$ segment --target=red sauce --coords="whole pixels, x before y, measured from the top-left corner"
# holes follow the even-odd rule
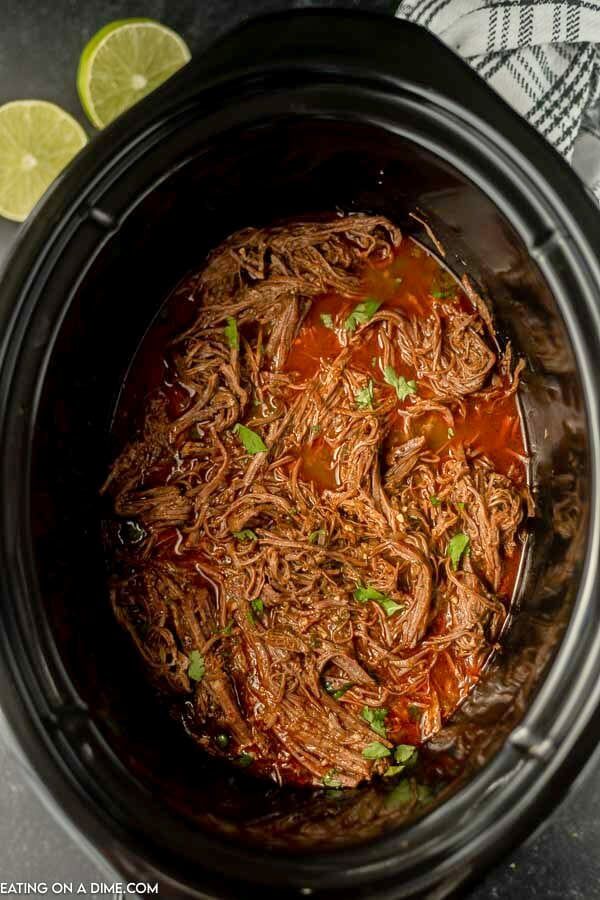
[[[456,415],[452,431],[441,414],[431,413],[416,420],[411,436],[425,435],[428,448],[443,455],[449,451],[453,441],[461,442],[489,457],[499,472],[510,475],[518,481],[525,478],[524,460],[526,455],[520,418],[515,395],[501,401],[466,400],[464,415]],[[469,299],[454,280],[435,259],[416,244],[404,241],[393,262],[385,268],[370,267],[366,272],[364,298],[373,297],[384,301],[385,308],[396,308],[413,316],[428,315],[435,304],[443,308],[444,303],[458,304],[465,313],[474,311]],[[307,381],[318,372],[322,361],[333,361],[343,349],[334,331],[324,323],[323,317],[330,316],[335,326],[343,323],[361,298],[350,298],[332,292],[314,301],[287,359],[285,369],[296,374],[299,381]],[[387,397],[394,398],[394,389],[386,383],[380,364],[381,349],[375,331],[370,331],[358,348],[353,350],[349,367],[367,374]],[[316,439],[305,451],[303,457],[304,478],[320,482],[323,487],[334,487],[331,456],[322,440]],[[417,372],[403,362],[397,352],[392,363],[397,374],[409,380],[419,379]],[[392,444],[406,440],[401,416],[391,413]],[[451,300],[433,296],[453,293]],[[427,396],[427,390],[420,386],[420,396]],[[394,442],[394,426],[399,429]],[[505,592],[510,593],[515,579]]]

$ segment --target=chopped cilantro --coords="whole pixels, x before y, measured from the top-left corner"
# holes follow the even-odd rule
[[[457,570],[461,557],[467,549],[469,545],[469,536],[463,533],[458,533],[452,537],[448,544],[448,555],[450,558],[454,570]]]
[[[427,785],[420,784],[416,785],[417,799],[419,803],[427,803],[433,799],[434,795],[432,788]]]
[[[355,395],[356,404],[359,409],[373,409],[374,396],[373,391],[373,382],[370,378],[366,386],[357,391]]]
[[[375,708],[364,706],[361,712],[361,718],[370,725],[372,730],[383,738],[387,738],[387,733],[385,725],[385,721],[388,711],[384,708]]]
[[[465,503],[461,501],[458,501],[457,504],[457,508],[462,511],[464,511],[465,507]]]
[[[237,422],[233,430],[249,454],[254,455],[268,450],[260,435],[248,428],[248,427]]]
[[[418,757],[418,751],[413,745],[400,744],[394,748],[393,754],[395,762],[398,764],[402,764],[408,766],[412,766],[416,764]]]
[[[240,531],[236,531],[232,532],[233,536],[240,541],[253,541],[258,540],[258,536],[253,530],[249,529],[244,529]]]
[[[409,704],[407,708],[409,718],[411,722],[416,723],[420,722],[424,713],[424,709],[423,708],[413,704]]]
[[[434,277],[432,283],[430,291],[430,295],[437,299],[450,299],[456,296],[457,285],[452,275],[448,272],[444,270],[440,270]]]
[[[254,759],[253,755],[249,753],[244,752],[236,759],[235,763],[238,767],[245,768],[249,766],[253,763]]]
[[[322,783],[325,787],[338,789],[337,788],[342,788],[342,784],[338,777],[336,777],[337,774],[335,769],[331,769],[324,775],[322,779]]]
[[[325,681],[324,685],[325,689],[334,699],[338,700],[349,690],[354,686],[354,683],[346,683],[341,687],[337,689],[329,682]]]
[[[388,616],[404,610],[404,606],[391,599],[381,592],[371,587],[360,585],[354,590],[354,598],[360,602],[364,603],[372,600],[378,603],[384,610]]]
[[[433,495],[431,496],[430,497],[430,501],[432,505],[432,506],[437,507],[441,505],[441,501],[437,496]]]
[[[227,748],[229,744],[229,736],[224,733],[220,733],[215,737],[215,741],[218,747],[223,750]]]
[[[224,333],[227,341],[231,349],[239,349],[239,338],[236,320],[232,317],[227,317],[227,324],[224,329]]]
[[[407,381],[404,376],[398,376],[393,367],[388,365],[384,369],[384,380],[395,389],[397,395],[399,400],[403,401],[409,396],[417,393],[417,386],[416,381],[412,380]]]
[[[387,616],[391,616],[395,613],[404,611],[405,607],[403,604],[400,604],[390,598],[384,597],[382,600],[378,601],[384,610]]]
[[[372,317],[384,301],[373,298],[368,298],[357,304],[345,321],[344,326],[345,330],[349,332],[354,332],[358,325],[366,324]]]
[[[308,539],[309,543],[314,544],[318,543],[320,537],[326,535],[325,529],[319,529],[312,532],[308,535]]]
[[[332,695],[334,699],[339,700],[347,691],[351,689],[354,685],[353,683],[347,683],[340,688],[334,691]]]
[[[405,778],[396,785],[386,798],[385,804],[386,808],[398,808],[411,804],[416,800],[418,804],[424,804],[429,802],[434,798],[434,793],[428,785],[420,784],[415,784]]]
[[[360,602],[366,602],[370,600],[380,601],[386,598],[383,593],[372,587],[370,587],[361,585],[354,590],[354,598]]]
[[[402,779],[388,795],[385,801],[385,808],[398,808],[409,804],[413,799],[413,793],[410,782],[406,779]]]
[[[391,752],[387,747],[380,742],[376,741],[367,745],[362,752],[362,756],[367,759],[380,759],[389,756]]]
[[[329,313],[324,313],[320,315],[320,320],[324,327],[333,330],[334,327],[332,315]]]
[[[397,775],[405,771],[406,767],[405,765],[390,765],[384,773],[384,777],[392,777]]]
[[[189,663],[187,673],[190,679],[197,682],[201,681],[205,674],[205,663],[203,655],[199,651],[195,650],[188,655]]]
[[[262,616],[264,612],[264,601],[260,598],[256,598],[251,601],[251,606],[253,613],[257,616]]]
[[[231,620],[220,632],[220,634],[225,636],[229,636],[231,635],[234,622]]]

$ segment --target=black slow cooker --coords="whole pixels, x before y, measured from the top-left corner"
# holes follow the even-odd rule
[[[127,880],[160,881],[162,897],[405,897],[429,892],[441,897],[533,830],[562,796],[595,743],[600,721],[600,607],[598,597],[598,361],[600,357],[600,217],[594,202],[563,160],[464,64],[426,31],[395,20],[339,11],[303,11],[270,16],[237,29],[100,135],[65,172],[27,224],[2,277],[1,417],[1,608],[0,703],[9,740],[44,795],[77,834]],[[310,792],[279,789],[205,759],[156,706],[109,611],[101,539],[102,509],[98,491],[112,454],[108,430],[121,384],[136,348],[170,288],[236,228],[334,208],[383,213],[426,244],[428,222],[446,249],[446,262],[458,276],[468,270],[491,305],[498,327],[527,361],[520,402],[533,461],[531,479],[537,507],[512,619],[499,652],[478,687],[436,740],[439,752],[461,751],[464,764],[455,780],[408,818],[370,817],[369,787],[325,805]]]

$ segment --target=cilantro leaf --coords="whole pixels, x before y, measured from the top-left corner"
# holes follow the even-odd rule
[[[324,685],[325,690],[335,699],[338,700],[349,690],[354,686],[354,683],[347,683],[343,685],[337,689],[329,682],[325,680]]]
[[[367,759],[380,759],[389,756],[391,752],[387,747],[380,742],[376,741],[367,745],[362,752],[362,756]]]
[[[354,598],[360,602],[366,602],[370,600],[380,601],[385,599],[385,595],[381,592],[374,588],[362,585],[359,585],[354,592]]]
[[[433,495],[431,496],[430,497],[430,501],[432,505],[432,506],[437,507],[441,505],[441,501],[437,496]]]
[[[227,324],[223,330],[226,339],[231,349],[239,349],[239,338],[236,320],[231,316],[227,318]]]
[[[355,395],[356,404],[359,409],[373,409],[374,396],[373,391],[373,382],[370,378],[366,386],[357,391]]]
[[[384,773],[384,777],[392,777],[401,773],[406,769],[406,765],[390,765]]]
[[[243,424],[238,423],[234,426],[233,431],[237,436],[249,454],[253,455],[269,450],[258,433],[253,431]]]
[[[455,298],[457,287],[456,283],[452,275],[445,270],[441,269],[433,278],[430,291],[430,295],[438,299],[446,299]]]
[[[332,695],[334,699],[338,700],[349,690],[354,686],[354,683],[346,683],[340,689],[334,690]]]
[[[420,804],[424,804],[429,802],[434,798],[434,793],[428,785],[419,784],[415,784],[405,778],[396,785],[386,798],[385,803],[385,807],[389,809],[394,808],[398,808],[409,804],[413,804],[415,800]]]
[[[387,738],[387,733],[385,725],[385,721],[388,711],[386,708],[375,708],[364,706],[361,712],[361,718],[369,724],[372,730],[383,738]]]
[[[434,797],[434,792],[429,785],[417,784],[416,788],[417,796],[417,801],[420,803],[427,803],[431,801]]]
[[[324,327],[332,330],[334,329],[333,318],[330,313],[322,313],[320,316],[320,320]]]
[[[188,655],[189,663],[187,673],[190,679],[197,682],[201,681],[205,674],[205,661],[203,656],[199,651],[195,650]]]
[[[461,557],[467,549],[469,545],[469,536],[463,533],[458,533],[452,537],[448,544],[448,548],[447,552],[452,564],[454,570],[457,570]]]
[[[409,704],[407,707],[408,715],[411,722],[416,723],[420,722],[423,716],[424,712],[424,708],[418,706],[414,704]]]
[[[417,393],[417,386],[416,381],[412,380],[407,381],[404,376],[398,376],[393,367],[388,365],[384,369],[384,380],[395,389],[397,395],[399,400],[404,401],[410,395]]]
[[[393,753],[394,759],[397,764],[401,764],[407,766],[412,766],[416,764],[418,757],[418,749],[411,745],[401,744],[395,747]]]
[[[244,752],[239,755],[234,764],[241,768],[245,768],[252,764],[254,760],[253,755],[249,753]]]
[[[357,304],[345,321],[344,326],[345,330],[349,332],[355,331],[358,325],[366,324],[372,317],[384,301],[373,298],[368,298]]]
[[[342,783],[336,776],[336,769],[331,769],[324,775],[322,779],[322,783],[325,787],[338,789],[342,787]]]
[[[240,541],[251,541],[258,540],[258,536],[253,530],[249,529],[244,529],[240,531],[236,531],[232,532],[233,536]]]
[[[319,542],[319,538],[326,535],[325,529],[319,529],[312,532],[308,535],[308,540],[310,544],[316,544]]]
[[[381,592],[374,588],[362,585],[359,585],[354,592],[354,598],[360,602],[364,603],[372,600],[378,603],[384,610],[388,616],[404,610],[404,606],[391,599]]]
[[[256,598],[251,601],[251,607],[254,614],[258,616],[262,616],[264,612],[264,603],[262,598]]]
[[[384,597],[382,600],[378,601],[384,610],[388,617],[392,615],[396,612],[400,612],[404,611],[405,607],[403,604],[400,604],[390,598]]]
[[[220,749],[226,749],[229,743],[229,736],[225,733],[220,733],[216,735],[215,741],[217,745]]]
[[[395,809],[406,805],[412,802],[413,798],[413,793],[410,782],[406,779],[402,779],[387,796],[385,802],[385,807],[389,809]]]

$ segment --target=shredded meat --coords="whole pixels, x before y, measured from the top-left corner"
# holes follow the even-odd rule
[[[438,667],[448,665],[465,691],[490,651],[507,612],[500,598],[505,561],[517,553],[527,491],[517,476],[519,461],[504,475],[473,441],[433,444],[426,438],[425,423],[435,419],[446,433],[465,414],[471,397],[493,405],[515,394],[520,370],[495,346],[490,313],[468,282],[470,304],[433,303],[419,314],[385,304],[349,329],[342,319],[328,326],[336,349],[304,373],[294,368],[295,348],[311,335],[310,309],[317,299],[335,292],[352,308],[365,297],[364,272],[389,267],[403,242],[399,230],[382,216],[351,216],[238,232],[213,252],[203,270],[186,283],[186,302],[194,302],[194,321],[169,347],[169,378],[147,398],[142,432],[118,455],[105,485],[118,520],[134,520],[139,526],[135,543],[118,546],[112,601],[117,620],[129,631],[153,681],[166,695],[182,697],[186,727],[197,742],[212,753],[255,760],[260,770],[279,781],[354,786],[389,767],[386,755],[411,726],[424,740],[442,727]],[[419,387],[401,397],[388,373],[411,372]],[[469,544],[457,567],[449,558],[449,541],[459,533]],[[379,349],[370,369],[356,364],[357,355],[369,340]],[[375,732],[369,723],[368,709],[384,710],[386,727]],[[258,446],[246,443],[238,424],[250,429]],[[405,711],[416,708],[421,725],[412,726]],[[364,750],[375,742],[381,755]]]

